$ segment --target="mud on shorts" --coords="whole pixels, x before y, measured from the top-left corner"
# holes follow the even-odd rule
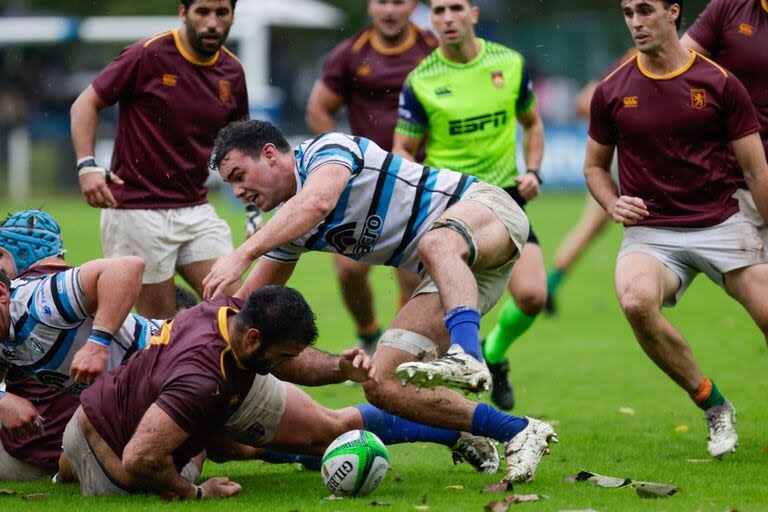
[[[15,458],[8,453],[0,441],[0,481],[14,481],[18,482],[45,479],[51,476],[46,469],[36,466]]]
[[[256,375],[254,382],[246,397],[232,416],[225,423],[224,432],[240,443],[255,447],[267,444],[273,439],[286,408],[286,384],[270,374],[265,375]]]
[[[478,202],[489,208],[506,227],[517,250],[510,260],[498,267],[490,269],[476,269],[471,267],[478,289],[478,300],[479,312],[483,315],[490,311],[504,294],[515,262],[519,259],[520,253],[530,234],[530,228],[528,219],[521,207],[507,192],[498,187],[481,182],[476,182],[471,185],[458,202],[469,201]],[[422,359],[436,352],[434,342],[415,333],[398,329],[386,331],[380,341],[380,345],[389,346],[405,351]],[[470,230],[461,219],[443,215],[432,224],[430,230],[453,224],[461,226],[468,237],[467,243],[472,245],[472,252],[478,253],[477,243]],[[429,275],[425,273],[421,282],[413,294],[413,298],[419,294],[438,293],[437,287]]]
[[[81,494],[85,496],[124,495],[132,494],[131,490],[125,488],[108,472],[96,457],[87,441],[75,414],[70,420],[65,429],[63,437],[63,449],[70,466],[80,485]],[[185,480],[193,484],[197,481],[200,475],[200,471],[191,460],[180,472],[180,476]]]
[[[674,297],[665,301],[664,306],[673,307],[697,275],[703,273],[719,286],[724,287],[724,274],[737,269],[765,263],[768,263],[768,241],[763,236],[760,229],[740,211],[718,225],[706,228],[674,228],[643,226],[632,226],[624,228],[624,236],[617,260],[631,253],[642,253],[650,255],[670,269],[679,277],[681,284]]]
[[[145,261],[143,284],[153,284],[163,282],[173,277],[178,267],[201,261],[213,260],[226,255],[233,251],[232,237],[229,225],[218,216],[213,206],[208,203],[196,206],[166,209],[102,209],[100,228],[104,258],[113,258],[125,256],[137,256]]]

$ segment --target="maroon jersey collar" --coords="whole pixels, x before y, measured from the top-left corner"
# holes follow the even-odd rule
[[[230,335],[228,329],[227,320],[230,312],[237,313],[236,309],[228,307],[221,307],[218,312],[218,328],[223,338],[227,343],[227,347],[221,352],[220,359],[220,366],[222,374],[226,379],[225,357],[228,352],[232,354],[234,360],[238,368],[242,370],[247,370],[240,361],[235,351],[232,346]]]
[[[206,61],[200,60],[196,58],[192,55],[184,48],[180,38],[179,29],[172,30],[172,32],[177,49],[184,59],[195,65],[209,67],[215,65],[219,58],[221,51],[217,51],[215,55]]]
[[[642,74],[652,79],[659,80],[668,80],[680,76],[690,69],[694,62],[698,54],[690,49],[689,52],[690,54],[688,62],[680,68],[670,73],[663,75],[654,74],[643,67],[641,59],[638,54],[637,63],[638,68]]]

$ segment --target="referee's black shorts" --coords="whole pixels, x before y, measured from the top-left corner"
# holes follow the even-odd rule
[[[517,203],[525,212],[525,206],[527,202],[522,196],[516,186],[512,186],[504,189]],[[527,243],[532,243],[538,245],[540,245],[538,238],[535,233],[532,224],[531,225],[529,233],[527,240]]]

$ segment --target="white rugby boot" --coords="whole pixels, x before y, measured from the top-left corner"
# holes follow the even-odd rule
[[[719,459],[729,453],[735,452],[738,445],[738,436],[734,425],[736,421],[736,411],[734,407],[730,402],[726,401],[723,405],[710,408],[706,410],[705,417],[709,431],[708,444],[708,451],[714,457]]]
[[[465,432],[461,432],[460,437],[456,444],[451,450],[454,464],[461,462],[466,462],[473,466],[477,472],[486,473],[495,473],[499,470],[500,460],[496,445],[494,441],[485,437],[475,436]]]
[[[397,367],[396,374],[403,386],[409,383],[413,384],[417,391],[423,387],[430,388],[442,386],[452,388],[467,393],[475,393],[479,395],[490,388],[491,380],[491,375],[485,363],[476,359],[468,354],[458,345],[452,345],[444,356],[429,362],[406,362]]]
[[[532,418],[526,417],[529,423],[526,427],[512,439],[505,444],[505,453],[507,464],[506,476],[503,480],[513,483],[524,483],[533,481],[536,469],[543,456],[549,453],[549,444],[558,442],[557,435],[552,426],[543,421]]]

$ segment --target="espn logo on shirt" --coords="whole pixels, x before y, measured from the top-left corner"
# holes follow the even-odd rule
[[[489,127],[497,128],[506,125],[508,116],[506,111],[496,111],[498,112],[481,115],[459,120],[454,120],[449,122],[449,132],[451,136],[471,133],[484,130]]]

